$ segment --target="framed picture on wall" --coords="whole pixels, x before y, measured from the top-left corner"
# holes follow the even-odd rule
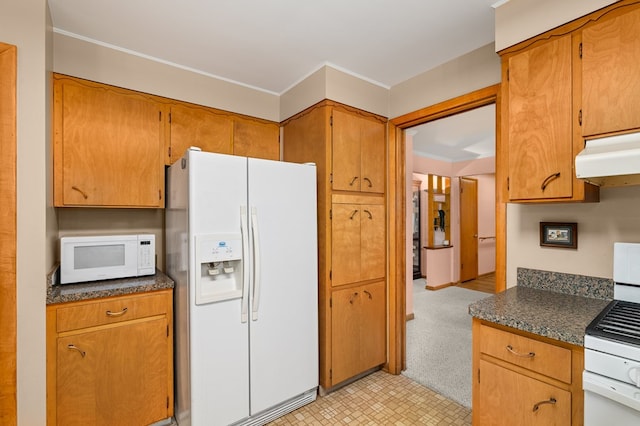
[[[540,222],[540,246],[567,248],[577,249],[577,223],[542,222]]]

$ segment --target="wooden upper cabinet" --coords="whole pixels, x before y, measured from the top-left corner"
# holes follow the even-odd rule
[[[233,138],[233,152],[235,155],[274,160],[280,160],[280,129],[278,123],[255,119],[238,117],[234,119]]]
[[[168,152],[168,165],[172,164],[184,155],[185,151],[192,146],[202,149],[202,151],[229,154],[233,153],[232,143],[233,120],[230,114],[204,107],[186,104],[175,104],[171,106],[170,127],[170,148]]]
[[[508,60],[508,134],[509,194],[511,200],[571,198],[573,177],[572,122],[572,49],[571,34],[513,55]]]
[[[606,15],[597,22],[585,28],[582,32],[582,73],[583,87],[582,94],[583,124],[582,135],[587,136],[598,135],[640,128],[640,59],[640,6],[628,11],[629,7],[616,10],[610,15]]]
[[[54,201],[55,207],[68,206],[118,207],[164,207],[164,163],[163,150],[164,144],[162,104],[152,96],[87,81],[56,75],[54,81]]]
[[[369,118],[359,114],[334,108],[332,115],[332,140],[333,182],[332,186],[334,190],[355,191],[378,193],[384,193],[385,124],[373,118]]]

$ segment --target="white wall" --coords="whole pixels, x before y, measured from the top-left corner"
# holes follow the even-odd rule
[[[188,70],[179,68],[114,49],[85,41],[59,33],[54,33],[54,71],[60,73],[165,97],[207,106],[269,120],[280,121],[279,106],[279,95],[258,90]]]
[[[612,264],[613,242],[640,242],[640,186],[622,188],[601,188],[600,203],[530,205],[508,204],[507,211],[507,285],[510,287],[516,284],[517,267],[522,267],[606,278],[612,278]],[[578,222],[578,250],[546,247],[539,246],[539,222]]]
[[[45,360],[45,323],[46,275],[52,264],[52,243],[47,239],[55,222],[55,216],[51,207],[48,180],[51,171],[49,155],[50,135],[48,68],[50,68],[49,19],[46,0],[4,0],[2,4],[0,16],[0,41],[17,46],[18,63],[17,68],[17,286],[17,406],[18,425],[43,425],[46,421]]]
[[[613,3],[618,0],[511,0],[496,9],[495,14],[495,49],[498,51],[540,34]]]
[[[389,117],[397,117],[473,91],[500,83],[500,58],[495,52],[493,43],[485,46],[416,76],[390,88],[389,109]]]

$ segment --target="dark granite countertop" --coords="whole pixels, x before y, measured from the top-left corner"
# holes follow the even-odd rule
[[[598,299],[521,286],[517,286],[469,305],[469,314],[474,317],[557,340],[580,346],[584,345],[584,334],[587,326],[604,308],[611,301],[604,299]]]
[[[473,317],[576,345],[583,346],[585,329],[594,318],[602,311],[613,298],[613,281],[610,279],[523,268],[517,268],[517,286],[495,295],[469,305],[469,314]]]
[[[85,300],[114,296],[132,294],[165,289],[173,288],[174,284],[173,280],[158,269],[154,275],[143,276],[139,277],[108,280],[71,284],[57,284],[58,280],[58,266],[55,266],[47,276],[47,304],[51,304]]]

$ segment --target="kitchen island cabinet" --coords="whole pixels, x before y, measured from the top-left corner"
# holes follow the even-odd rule
[[[173,348],[172,289],[158,291],[47,305],[47,416],[49,425],[113,425],[120,424],[145,425],[171,417],[173,413]]]

